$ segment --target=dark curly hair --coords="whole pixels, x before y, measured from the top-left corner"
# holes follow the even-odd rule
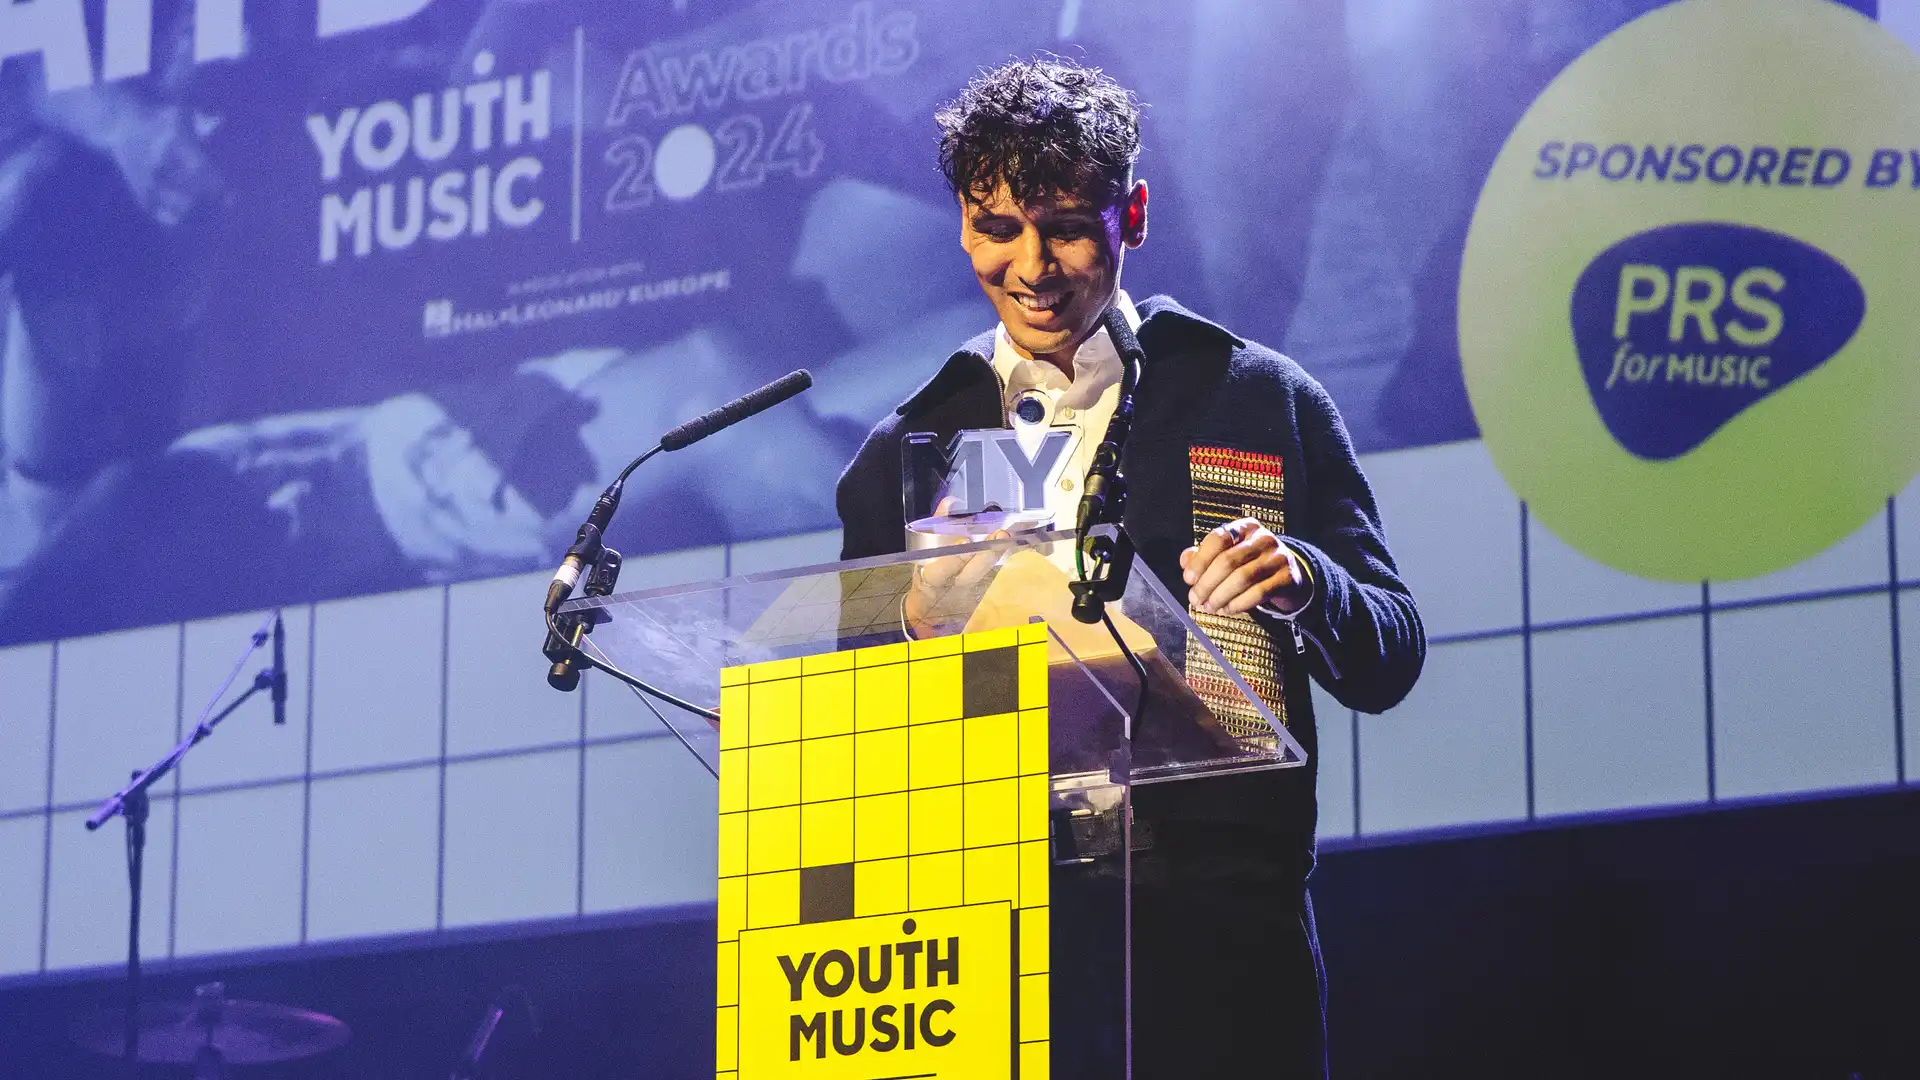
[[[1109,202],[1127,191],[1140,149],[1140,105],[1135,96],[1097,68],[1047,54],[1030,60],[1015,60],[975,77],[961,94],[934,114],[941,131],[939,152],[941,169],[952,191],[974,204],[989,197],[1003,178],[1019,202],[1066,192],[1095,202]]]

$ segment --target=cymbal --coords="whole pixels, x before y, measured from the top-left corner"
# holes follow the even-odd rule
[[[212,1046],[228,1066],[282,1063],[325,1053],[346,1043],[352,1033],[343,1021],[329,1016],[286,1006],[246,1000],[224,1000],[210,1003],[203,1001],[142,1003],[139,1012],[138,1060],[160,1064],[194,1064],[203,1047]],[[83,1017],[69,1024],[69,1037],[82,1047],[116,1058],[123,1054],[125,1037],[125,1010],[115,1008]]]

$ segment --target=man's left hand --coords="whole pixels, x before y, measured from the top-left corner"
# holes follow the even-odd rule
[[[1200,544],[1184,550],[1179,558],[1184,580],[1190,587],[1189,603],[1194,609],[1211,614],[1240,614],[1263,604],[1289,615],[1305,606],[1312,597],[1311,579],[1299,556],[1267,528],[1249,516],[1212,529]]]

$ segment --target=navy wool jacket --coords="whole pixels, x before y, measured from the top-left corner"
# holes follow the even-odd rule
[[[1296,619],[1306,643],[1302,652],[1281,620],[1257,615],[1280,655],[1290,731],[1309,754],[1309,767],[1154,786],[1143,790],[1139,812],[1164,827],[1188,823],[1269,849],[1277,840],[1283,873],[1303,879],[1312,866],[1318,750],[1308,678],[1316,680],[1343,706],[1375,714],[1403,700],[1422,669],[1426,642],[1413,597],[1395,570],[1373,497],[1341,419],[1326,391],[1292,360],[1188,311],[1166,296],[1153,296],[1137,306],[1143,320],[1137,335],[1148,358],[1137,395],[1136,421],[1121,463],[1130,488],[1124,523],[1143,561],[1177,599],[1186,597],[1178,555],[1194,542],[1190,447],[1222,447],[1281,458],[1286,540],[1309,565],[1317,586],[1312,600]],[[990,331],[968,342],[921,388],[874,428],[839,480],[836,503],[843,526],[843,559],[867,557],[904,550],[901,443],[907,433],[932,432],[944,440],[961,430],[1005,426],[1004,404],[991,360],[994,338]]]

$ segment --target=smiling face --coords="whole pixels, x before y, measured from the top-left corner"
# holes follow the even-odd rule
[[[962,245],[969,255],[977,278],[1005,328],[1009,340],[1022,355],[1051,362],[1071,372],[1073,351],[1099,329],[1101,317],[1115,299],[1124,250],[1139,246],[1145,237],[1147,187],[1139,180],[1120,198],[1103,205],[1078,196],[1059,195],[1020,202],[1002,181],[991,194],[977,201],[961,197]]]

